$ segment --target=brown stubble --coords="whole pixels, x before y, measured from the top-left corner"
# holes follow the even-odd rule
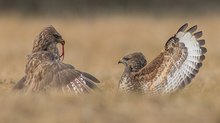
[[[173,16],[169,16],[162,18],[155,17],[147,15],[132,15],[130,16],[117,14],[108,16],[97,16],[91,19],[81,17],[77,18],[73,17],[65,18],[45,18],[43,19],[35,17],[31,18],[25,18],[18,16],[0,16],[0,35],[1,39],[0,52],[1,61],[0,59],[1,69],[0,76],[1,80],[0,87],[0,100],[1,104],[0,121],[5,122],[26,122],[30,121],[37,122],[45,122],[49,123],[62,121],[61,122],[117,122],[165,122],[219,122],[219,117],[220,109],[219,105],[220,101],[219,94],[220,90],[219,79],[220,72],[219,65],[220,57],[219,38],[220,26],[219,22],[220,18],[218,15],[208,16],[196,16],[192,18],[176,18]],[[123,71],[123,66],[117,64],[117,61],[126,54],[136,51],[144,53],[149,63],[163,48],[165,43],[170,37],[174,35],[177,29],[187,21],[191,26],[196,24],[202,30],[208,51],[203,66],[193,81],[183,90],[177,93],[167,96],[148,97],[135,95],[125,96],[118,94],[116,90],[121,75]],[[65,48],[65,57],[64,62],[69,63],[81,70],[92,74],[101,80],[100,88],[103,90],[100,93],[78,97],[54,93],[50,94],[43,94],[28,96],[11,93],[10,90],[14,83],[24,75],[24,69],[26,61],[26,55],[31,52],[35,36],[42,30],[42,28],[49,25],[53,25],[61,34],[66,41]]]

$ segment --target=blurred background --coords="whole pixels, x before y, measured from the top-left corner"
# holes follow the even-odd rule
[[[193,123],[198,122],[205,123],[209,122],[218,123],[220,120],[220,99],[219,95],[220,91],[219,77],[220,73],[219,65],[220,59],[219,32],[220,34],[220,1],[216,0],[146,0],[46,0],[0,0],[0,69],[0,122],[5,123],[10,122],[12,123],[17,122],[24,123],[33,122],[60,123],[64,122],[101,123],[106,122],[125,123],[166,122],[164,123],[172,122]],[[206,41],[206,47],[208,50],[203,66],[191,84],[181,91],[171,95],[151,97],[133,95],[125,96],[117,93],[118,82],[123,71],[124,67],[117,64],[118,60],[126,54],[134,52],[142,52],[146,56],[148,63],[156,57],[163,48],[166,41],[186,22],[191,26],[198,25],[198,30],[203,30],[203,37]],[[102,81],[99,85],[103,92],[96,94],[76,96],[53,93],[49,94],[25,95],[16,94],[10,90],[18,80],[23,76],[26,62],[26,56],[31,52],[34,39],[45,26],[53,25],[66,41],[64,62],[71,64],[80,70],[88,72],[92,74]]]
[[[0,3],[0,9],[2,13],[15,12],[32,15],[34,14],[47,15],[62,15],[60,14],[69,15],[78,14],[82,15],[98,13],[104,13],[108,12],[111,13],[113,12],[118,13],[119,11],[128,13],[133,12],[137,12],[146,13],[146,12],[155,14],[155,13],[159,14],[163,13],[178,12],[184,12],[190,14],[200,13],[201,14],[208,11],[210,12],[214,12],[219,8],[219,4],[220,2],[217,0],[208,0],[210,1],[204,0],[183,0],[185,1],[179,0],[168,0],[164,1],[158,0],[103,0],[61,0],[46,0],[48,1],[42,0],[32,0],[34,1],[26,0],[22,0],[18,1],[14,0],[1,0]]]

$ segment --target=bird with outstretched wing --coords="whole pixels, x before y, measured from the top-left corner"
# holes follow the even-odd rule
[[[99,80],[94,77],[86,72],[82,72],[74,68],[72,65],[66,64],[62,62],[64,57],[64,46],[65,42],[62,38],[62,37],[56,30],[53,26],[49,26],[45,28],[44,28],[36,38],[34,42],[34,44],[32,52],[28,57],[25,70],[25,76],[20,80],[16,84],[13,89],[16,90],[21,90],[25,92],[34,92],[45,91],[49,90],[54,89],[60,90],[64,92],[69,92],[75,94],[80,94],[89,92],[93,92],[97,88],[96,83],[99,83]],[[60,43],[62,46],[61,55],[56,45]]]
[[[191,81],[199,71],[200,67],[202,66],[202,62],[205,58],[204,54],[208,51],[204,46],[206,40],[199,39],[202,35],[202,31],[196,32],[198,26],[196,25],[187,30],[188,24],[184,24],[177,32],[176,34],[167,41],[163,50],[153,61],[148,64],[145,57],[142,53],[138,52],[126,55],[119,62],[125,64],[125,69],[119,82],[119,90],[126,93],[144,93],[152,95],[163,94],[167,94],[175,91],[179,89],[184,87],[191,82]]]

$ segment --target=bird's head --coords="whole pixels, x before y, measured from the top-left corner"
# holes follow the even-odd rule
[[[147,64],[147,62],[144,55],[142,53],[138,52],[130,54],[129,54],[125,56],[118,61],[118,65],[119,64],[121,63],[125,65],[125,69],[126,69],[132,72],[136,72],[140,70],[142,68]]]
[[[62,46],[62,52],[60,56],[60,57],[64,57],[64,46],[65,42],[62,37],[56,30],[53,26],[47,26],[49,27],[45,27],[39,34],[36,38],[34,42],[33,51],[31,52],[46,51],[57,52],[58,54],[58,50],[56,46],[59,42]]]

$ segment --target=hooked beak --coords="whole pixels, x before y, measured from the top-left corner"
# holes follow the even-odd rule
[[[60,39],[59,43],[62,43],[60,44],[65,45],[65,40],[61,39]]]
[[[118,64],[123,63],[124,63],[124,59],[123,58],[119,60],[118,63]]]

